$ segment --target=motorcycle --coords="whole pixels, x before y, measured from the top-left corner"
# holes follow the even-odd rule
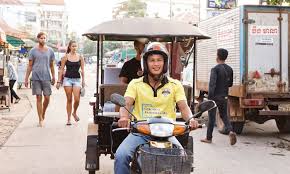
[[[146,143],[141,145],[136,148],[132,161],[131,166],[131,173],[138,174],[144,173],[149,174],[188,174],[193,171],[193,146],[189,146],[185,148],[182,148],[176,145],[169,141],[169,138],[175,136],[180,136],[190,132],[193,129],[189,126],[189,122],[192,118],[196,118],[200,117],[203,113],[216,107],[215,102],[210,100],[200,103],[197,107],[197,111],[189,120],[185,122],[179,121],[174,121],[165,117],[159,117],[161,116],[154,117],[144,120],[137,121],[136,117],[125,107],[125,98],[117,93],[111,95],[111,102],[121,107],[125,108],[134,119],[130,121],[130,128],[118,128],[112,129],[112,134],[117,131],[121,131],[129,129],[130,133],[137,133],[149,136],[151,140]],[[117,122],[113,122],[112,127],[117,127]],[[198,127],[201,128],[201,125]],[[192,144],[192,138],[191,141]]]
[[[176,62],[179,58],[179,48],[188,53],[188,58],[193,56],[193,63],[191,68],[193,75],[193,82],[195,75],[195,59],[197,40],[210,39],[209,36],[193,25],[177,21],[158,18],[125,18],[104,22],[95,26],[83,35],[87,37],[89,40],[96,41],[96,89],[89,103],[93,111],[92,117],[88,120],[87,139],[86,138],[85,169],[90,174],[94,174],[100,170],[100,157],[103,155],[109,155],[113,160],[114,154],[119,145],[128,134],[128,130],[120,131],[116,131],[112,134],[112,123],[118,120],[119,115],[118,112],[110,111],[105,111],[105,103],[109,101],[111,94],[115,93],[124,94],[126,90],[127,86],[122,84],[114,84],[106,83],[108,76],[105,76],[104,65],[104,43],[109,43],[106,41],[133,41],[140,38],[148,39],[148,41],[156,41],[166,43],[168,47],[171,51],[170,62]],[[184,149],[192,149],[193,143],[192,136],[189,136],[189,132],[176,137]],[[193,97],[195,94],[194,86],[187,85],[183,85],[188,104],[194,108],[195,105]],[[169,75],[178,79],[179,75],[180,67],[173,64],[171,64],[169,70]],[[185,63],[188,64],[188,59],[184,59]],[[177,113],[177,119],[179,119],[179,115]]]

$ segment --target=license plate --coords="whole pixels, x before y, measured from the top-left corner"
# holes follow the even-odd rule
[[[151,141],[149,142],[150,146],[150,147],[161,148],[172,148],[172,143],[170,142],[163,142]]]

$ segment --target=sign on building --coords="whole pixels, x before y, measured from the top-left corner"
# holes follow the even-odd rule
[[[237,5],[236,0],[208,0],[208,8],[215,8],[224,9],[228,9],[235,8]]]
[[[217,33],[217,48],[225,48],[227,49],[234,48],[234,46],[233,42],[235,38],[235,26],[234,24],[230,24],[230,25],[223,26],[218,28]]]

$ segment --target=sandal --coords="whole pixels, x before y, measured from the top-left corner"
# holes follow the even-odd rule
[[[80,118],[75,114],[76,115],[73,114],[74,119],[76,122],[80,121]]]
[[[75,119],[76,122],[80,121],[80,119],[81,118],[77,117]]]
[[[65,124],[68,126],[69,126],[73,125],[70,123]]]
[[[15,103],[14,101],[15,104],[19,103],[20,99],[19,97],[18,99],[16,99]]]

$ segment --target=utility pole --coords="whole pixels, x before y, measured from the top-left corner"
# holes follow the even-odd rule
[[[170,15],[169,16],[171,20],[172,18],[172,0],[170,0]]]
[[[199,0],[199,12],[198,10],[199,14],[198,18],[199,16],[199,23],[201,20],[201,16],[200,18],[201,14],[201,0]]]

